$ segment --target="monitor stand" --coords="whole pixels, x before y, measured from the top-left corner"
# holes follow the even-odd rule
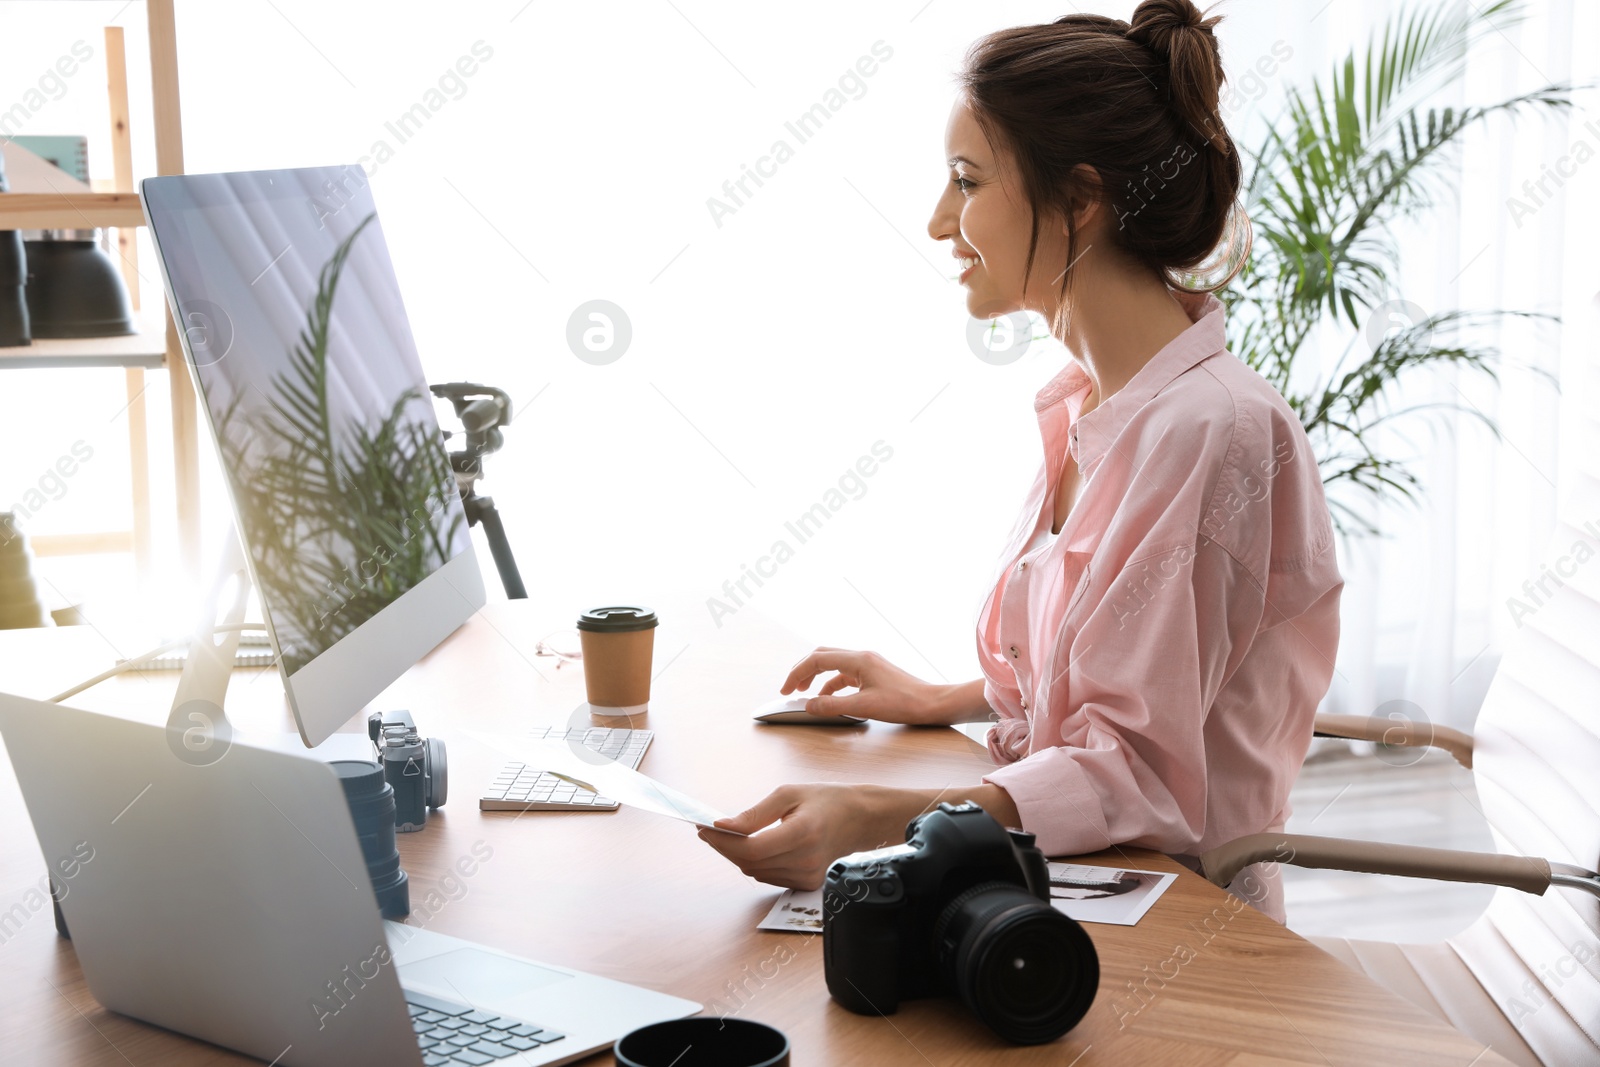
[[[208,765],[222,758],[231,743],[233,731],[222,708],[234,664],[247,600],[252,584],[237,529],[230,523],[217,571],[202,614],[191,637],[188,652],[167,722],[169,746],[179,758],[196,765]]]
[[[253,586],[236,526],[230,525],[225,545],[203,612],[191,636],[187,656],[167,720],[167,744],[179,758],[198,767],[217,763],[241,734],[227,719],[225,697],[233,670],[249,593]],[[251,744],[306,754],[325,761],[375,758],[369,733],[336,732],[319,745],[309,749],[298,732],[277,730],[268,732],[250,731]]]

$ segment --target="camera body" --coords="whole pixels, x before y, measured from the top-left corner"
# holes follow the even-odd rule
[[[368,718],[368,733],[375,747],[376,756],[394,793],[396,831],[412,832],[425,828],[428,809],[442,807],[447,799],[448,776],[445,745],[441,739],[421,737],[408,711],[373,712]]]
[[[1098,985],[1098,959],[1089,937],[1075,921],[1049,905],[1048,867],[1031,834],[1008,830],[971,801],[960,804],[943,803],[908,824],[905,844],[844,856],[829,867],[824,888],[824,966],[828,992],[844,1007],[860,1014],[894,1014],[901,1000],[949,994],[959,995],[984,1022],[1009,1041],[1030,1044],[1054,1040],[1078,1022],[1087,1011]]]

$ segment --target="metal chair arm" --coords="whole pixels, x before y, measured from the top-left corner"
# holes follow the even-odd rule
[[[1465,768],[1472,768],[1473,736],[1453,728],[1406,720],[1365,716],[1321,713],[1314,717],[1314,736],[1336,737],[1399,746],[1435,747],[1447,752]]]
[[[1303,835],[1262,833],[1245,836],[1207,851],[1200,858],[1203,875],[1218,886],[1226,887],[1244,867],[1260,862],[1278,862],[1306,868],[1342,870],[1504,886],[1540,896],[1552,884],[1582,889],[1600,896],[1600,876],[1565,864],[1553,864],[1541,858],[1452,850]]]

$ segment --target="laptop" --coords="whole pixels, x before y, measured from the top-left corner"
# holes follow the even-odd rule
[[[0,728],[88,988],[105,1008],[280,1065],[562,1064],[605,1048],[636,1027],[700,1011],[692,1001],[488,948],[419,926],[382,920],[344,794],[333,770],[315,756],[259,746],[237,736],[224,758],[203,766],[183,757],[183,737],[166,727],[0,693]],[[495,862],[480,844],[463,850],[469,867]]]

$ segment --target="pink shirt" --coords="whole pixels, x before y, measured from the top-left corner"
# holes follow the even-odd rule
[[[1079,418],[1091,381],[1074,359],[1034,399],[1045,455],[977,621],[985,698],[999,718],[987,741],[998,768],[983,779],[1005,788],[1046,855],[1077,854],[1124,844],[1161,850],[1192,865],[1200,852],[1245,834],[1281,829],[1288,815],[1288,795],[1311,739],[1314,712],[1331,679],[1339,631],[1340,577],[1319,469],[1299,420],[1273,386],[1226,350],[1221,301],[1177,293],[1193,324],[1154,356],[1122,390]],[[1281,922],[1283,902],[1275,871],[1246,869],[1231,887]],[[1078,497],[1058,537],[1050,534],[1064,454],[1070,450],[1080,469]]]

